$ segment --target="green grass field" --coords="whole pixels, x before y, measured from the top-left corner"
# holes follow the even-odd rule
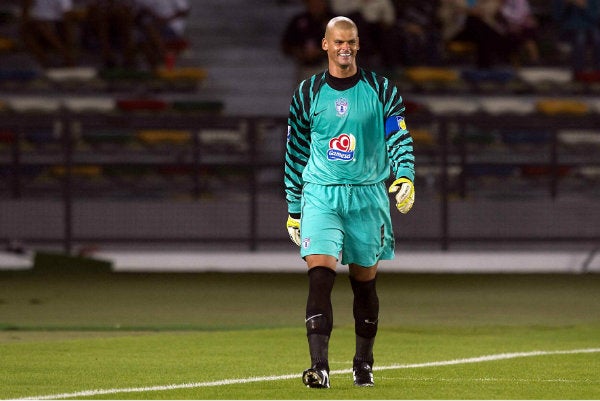
[[[331,340],[330,356],[332,389],[323,390],[307,389],[301,384],[300,375],[309,363],[303,319],[308,277],[303,274],[129,274],[125,273],[63,274],[0,271],[0,399],[26,398],[74,399],[600,399],[600,275],[488,275],[380,274],[378,285],[381,306],[380,329],[375,348],[375,388],[353,388],[350,370],[353,350],[352,296],[347,276],[339,273],[334,290],[334,330]]]

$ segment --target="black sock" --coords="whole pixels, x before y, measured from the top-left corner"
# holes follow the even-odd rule
[[[373,348],[375,337],[370,338],[366,338],[356,335],[356,350],[353,362],[354,366],[362,362],[368,362],[372,366],[374,362],[373,352]]]
[[[309,279],[309,291],[306,309],[306,327],[312,366],[316,366],[321,369],[327,369],[329,372],[328,359],[328,344],[333,324],[333,314],[331,300],[331,294],[336,276],[336,272],[328,268],[319,266],[310,269],[308,273]]]
[[[376,289],[376,279],[364,282],[356,281],[351,276],[350,280],[354,295],[353,311],[355,322],[356,346],[356,351],[354,359],[355,363],[363,361],[373,364],[373,347],[378,328],[379,301]]]
[[[314,367],[318,369],[325,369],[329,373],[328,354],[328,344],[330,336],[326,335],[318,334],[311,334],[307,336],[308,340],[310,356],[311,360],[311,367]]]

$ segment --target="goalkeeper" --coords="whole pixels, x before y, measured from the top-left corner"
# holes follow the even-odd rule
[[[372,370],[374,361],[373,347],[378,325],[379,302],[376,287],[377,268],[379,260],[394,258],[394,236],[392,231],[388,191],[385,183],[392,171],[394,177],[389,192],[394,194],[396,208],[402,213],[407,213],[414,203],[414,161],[412,140],[404,121],[404,105],[396,87],[386,78],[358,67],[356,57],[360,46],[357,28],[353,21],[345,17],[336,17],[329,21],[321,47],[328,55],[328,69],[301,82],[292,96],[289,116],[284,180],[288,212],[287,227],[290,237],[300,248],[300,254],[307,264],[309,284],[305,318],[311,366],[303,374],[303,382],[307,387],[329,388],[328,344],[333,325],[331,297],[339,255],[341,264],[349,266],[349,278],[354,295],[353,308],[356,338],[356,349],[353,361],[354,384],[358,386],[374,386]]]

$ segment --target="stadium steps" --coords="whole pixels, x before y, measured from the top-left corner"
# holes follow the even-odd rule
[[[294,64],[279,51],[279,41],[285,25],[291,16],[302,8],[302,4],[281,5],[275,0],[263,2],[258,6],[239,0],[224,2],[217,0],[205,0],[201,7],[193,7],[188,26],[188,33],[191,38],[190,51],[182,56],[181,62],[205,66],[208,73],[207,78],[203,83],[199,96],[204,99],[218,99],[225,104],[224,113],[249,115],[251,114],[286,115],[294,83]]]

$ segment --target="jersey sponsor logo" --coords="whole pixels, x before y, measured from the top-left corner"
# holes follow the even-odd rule
[[[348,109],[348,103],[347,99],[344,98],[340,98],[335,101],[335,106],[337,113],[338,116],[341,117],[343,116],[347,113]]]
[[[329,149],[327,155],[328,160],[352,161],[354,158],[356,142],[355,137],[351,134],[342,133],[337,137],[332,138],[329,142]]]

